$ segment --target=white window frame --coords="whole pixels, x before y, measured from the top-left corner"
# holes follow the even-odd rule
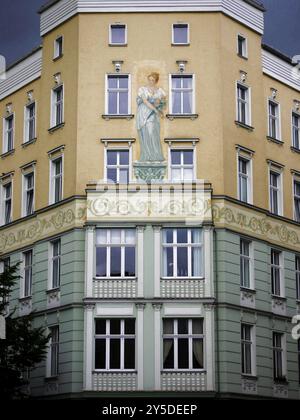
[[[55,203],[55,184],[54,179],[55,181],[54,168],[54,162],[59,159],[63,160],[62,161],[61,166],[62,169],[61,174],[61,199],[57,202],[62,202],[64,195],[64,154],[60,154],[56,156],[52,156],[49,160],[50,167],[49,168],[50,180],[49,178],[50,183],[49,188],[49,205],[57,203],[56,201]]]
[[[24,144],[29,143],[34,140],[36,139],[37,135],[36,131],[37,123],[37,103],[36,101],[32,101],[24,106],[24,133],[23,142]],[[34,120],[34,137],[31,139],[29,139],[29,128],[30,120]],[[29,108],[34,105],[34,117],[30,118],[29,115]]]
[[[64,114],[65,108],[64,104],[65,98],[65,89],[64,84],[60,84],[51,89],[51,104],[50,127],[53,128],[59,126],[64,123]],[[57,119],[57,92],[60,88],[62,91],[62,97],[61,104],[62,108],[61,115],[61,122],[58,124],[56,123]]]
[[[128,29],[127,24],[119,22],[115,22],[117,23],[113,23],[109,24],[109,45],[112,46],[126,46],[128,41]],[[122,43],[113,43],[112,40],[112,27],[114,26],[123,26],[125,31],[124,42]]]
[[[297,112],[293,110],[292,109],[291,122],[291,141],[292,147],[298,150],[300,150],[300,114]],[[293,119],[295,115],[298,118],[299,124],[298,128],[295,127]],[[296,147],[294,133],[297,129],[298,133],[298,147]]]
[[[242,375],[249,376],[255,376],[256,374],[256,327],[255,325],[244,322],[242,322],[241,325],[241,357],[242,355],[242,346],[245,345],[250,345],[250,349],[251,355],[250,353],[251,359],[251,372],[244,372],[243,369],[243,362],[241,359],[241,371]],[[250,341],[243,339],[242,332],[242,326],[246,326],[250,328]]]
[[[58,237],[53,239],[49,242],[48,249],[48,253],[49,257],[48,262],[48,290],[53,290],[60,289],[61,281],[61,237]],[[53,270],[54,260],[58,260],[59,262],[59,284],[56,286],[54,286],[53,281]],[[59,251],[60,251],[59,255],[58,256],[54,256],[54,243],[59,241],[60,247]]]
[[[248,38],[244,35],[240,33],[238,33],[237,36],[237,52],[238,56],[242,57],[243,58],[248,58]],[[239,38],[243,38],[243,49],[242,54],[240,54],[239,49]]]
[[[240,237],[240,269],[241,271],[242,260],[246,258],[249,262],[249,287],[242,285],[242,279],[241,277],[240,287],[243,289],[255,290],[255,282],[254,261],[254,245],[253,241],[245,237]],[[249,246],[249,256],[242,254],[241,253],[241,242],[243,241],[248,242]]]
[[[238,148],[237,155],[237,196],[240,201],[250,204],[253,204],[253,162],[252,155],[244,153],[239,149]],[[247,201],[243,201],[241,200],[240,191],[240,181],[241,175],[239,169],[239,163],[240,159],[242,159],[247,162]]]
[[[279,379],[287,379],[287,358],[286,339],[286,334],[282,332],[278,331],[272,331],[272,345],[273,355],[272,359],[274,364],[274,349],[275,351],[274,342],[274,334],[282,335],[281,336],[281,347],[275,347],[281,352],[282,356],[282,377],[280,378],[275,378],[275,373],[273,370],[273,376],[274,380]]]
[[[269,197],[269,209],[270,213],[281,216],[283,215],[283,170],[279,168],[271,165],[269,166],[268,177]],[[278,213],[273,212],[272,209],[272,204],[271,191],[273,190],[276,189],[278,193]],[[270,181],[271,176],[271,172],[278,175],[278,186],[279,187],[275,188],[271,185],[271,179]]]
[[[169,112],[171,115],[187,115],[187,116],[195,114],[196,112],[195,107],[196,109],[196,100],[195,96],[196,86],[196,79],[195,74],[191,73],[177,74],[179,73],[173,73],[169,74]],[[173,76],[181,77],[187,76],[192,78],[192,108],[191,113],[177,113],[175,114],[173,111],[173,103],[172,96],[173,98],[172,91],[172,80]],[[183,102],[181,99],[181,109],[183,106]]]
[[[3,154],[8,153],[13,150],[14,150],[15,138],[15,113],[13,112],[3,117],[3,148],[2,152]],[[10,119],[12,119],[12,127],[10,130],[10,131],[12,134],[12,148],[8,150],[8,133],[9,129],[7,127],[9,118]]]
[[[14,179],[10,178],[6,180],[1,182],[0,187],[0,200],[1,208],[0,221],[1,225],[5,225],[12,222],[13,220],[13,180]],[[5,216],[6,202],[7,200],[5,196],[6,188],[7,184],[11,184],[11,194],[10,198],[11,202],[11,207],[10,222],[6,223]]]
[[[122,151],[128,151],[129,153],[129,158],[128,169],[129,167],[128,183],[132,183],[132,147],[124,147],[110,146],[105,148],[104,155],[104,182],[108,182],[107,173],[108,164],[107,163],[107,152],[112,151],[117,151],[115,152]],[[120,167],[126,166],[128,165],[121,165],[121,166],[117,164],[118,165],[110,165],[113,167],[117,168],[117,174],[118,174],[117,178],[119,179],[119,173]],[[119,181],[115,184],[119,184],[120,182]],[[119,162],[119,157],[118,160]],[[124,185],[126,184],[121,184]]]
[[[238,123],[250,126],[252,125],[252,116],[251,95],[251,87],[240,81],[237,81],[235,85],[236,97],[236,120]],[[246,104],[245,111],[245,117],[246,121],[244,122],[239,120],[239,102],[241,101]],[[246,91],[246,98],[245,100],[239,99],[238,92],[238,88],[240,87]]]
[[[108,115],[114,116],[125,115],[130,115],[131,113],[131,74],[125,73],[107,73],[105,76],[105,114]],[[109,114],[109,100],[108,85],[108,81],[109,77],[122,77],[126,76],[128,79],[128,113],[126,114],[117,113],[115,114]],[[119,109],[119,104],[118,107]]]
[[[21,282],[20,293],[20,298],[31,298],[32,296],[33,282],[33,267],[34,263],[33,262],[34,258],[34,254],[33,249],[27,249],[22,252],[21,257],[21,274],[20,278]],[[29,289],[30,293],[28,294],[25,293],[25,282],[26,270],[30,270],[30,285]],[[31,265],[26,266],[25,263],[25,258],[27,257],[24,255],[30,252],[31,254]]]
[[[172,23],[172,45],[180,46],[189,45],[190,43],[190,24],[185,22],[174,22],[176,23]],[[186,26],[187,28],[187,42],[183,43],[176,43],[174,37],[174,32],[175,26]]]
[[[105,228],[101,230],[106,230],[106,244],[97,244],[97,240],[95,236],[95,245],[94,272],[94,277],[98,279],[108,279],[125,280],[136,279],[138,271],[137,262],[138,264],[137,255],[137,247],[138,247],[136,231],[132,228],[128,227],[129,228]],[[125,247],[135,247],[135,276],[125,276]],[[121,248],[121,276],[112,276],[111,273],[111,259],[110,261],[112,247],[117,247]],[[106,276],[96,276],[96,251],[97,247],[106,248]],[[135,231],[135,242],[131,244],[125,242],[125,231],[128,229]],[[117,230],[121,231],[121,243],[111,243],[111,230]]]
[[[22,217],[25,217],[30,215],[34,213],[35,209],[35,170],[33,167],[33,169],[22,174]],[[27,178],[29,175],[33,175],[33,186],[31,189],[33,192],[33,209],[32,213],[28,214],[27,213],[27,195],[29,191],[26,184],[27,184]]]
[[[268,125],[268,136],[273,139],[281,141],[282,136],[281,135],[281,108],[279,103],[272,98],[268,98],[267,105]],[[275,120],[276,132],[276,137],[272,136],[270,122],[271,118]],[[270,111],[270,103],[274,104],[276,107],[276,116],[271,116]]]
[[[63,56],[64,42],[64,37],[61,35],[60,35],[56,37],[54,41],[53,58],[54,60],[59,58]],[[61,38],[61,53],[59,50],[59,41]]]
[[[199,318],[195,317],[191,318],[184,318],[188,320],[188,334],[178,334],[178,319],[184,319],[179,317],[175,318],[164,317],[163,320],[173,320],[173,333],[167,334],[163,333],[163,342],[165,338],[166,339],[173,340],[174,344],[174,368],[164,368],[162,362],[162,370],[165,372],[198,372],[205,371],[206,362],[205,345],[205,322],[203,318]],[[189,361],[188,359],[189,368],[178,368],[178,338],[187,338],[189,342],[188,346],[189,350]],[[193,339],[197,339],[202,340],[203,354],[203,368],[193,368]],[[194,319],[202,321],[203,334],[193,334],[192,327],[193,318]]]
[[[106,351],[105,369],[100,369],[95,367],[95,355],[93,359],[94,367],[95,372],[108,372],[112,371],[119,372],[135,372],[137,364],[137,352],[142,350],[137,348],[137,323],[135,317],[135,334],[125,334],[125,320],[134,318],[116,318],[120,320],[120,334],[110,334],[110,322],[112,318],[109,319],[105,318],[106,324],[106,334],[96,334],[96,320],[101,318],[97,317],[94,321],[94,356],[95,352],[96,339],[105,339]],[[135,367],[132,369],[124,369],[125,349],[125,339],[134,339],[135,351]],[[116,339],[120,340],[120,369],[110,369],[110,339]]]
[[[60,341],[60,330],[59,325],[53,325],[48,328],[48,330],[51,335],[50,334],[50,339],[48,345],[48,351],[46,365],[46,377],[49,378],[56,378],[59,374],[59,363]],[[52,362],[52,356],[53,348],[57,349],[56,350],[56,367],[55,372],[52,372],[53,367]],[[57,336],[58,340],[53,343],[53,332],[52,332],[55,328],[57,332]]]
[[[196,154],[196,147],[194,146],[170,146],[168,149],[168,176],[169,182],[175,183],[176,182],[180,183],[185,182],[191,182],[195,181],[196,177],[196,161],[197,163]],[[191,167],[192,167],[193,172],[192,179],[190,180],[184,180],[183,176],[181,179],[176,181],[172,179],[172,171],[173,167],[171,159],[172,153],[172,151],[182,151],[180,152],[188,151],[192,151],[193,153],[193,164],[191,165],[186,165],[182,164],[183,157],[182,159],[182,155],[183,156],[181,153],[181,164],[177,166],[179,167],[176,169],[181,169],[181,175],[183,174],[183,170],[186,166],[187,169]]]
[[[285,298],[285,282],[284,273],[285,275],[284,266],[284,255],[283,251],[280,250],[275,248],[271,248],[270,251],[270,272],[271,288],[271,292],[272,296],[277,297]],[[273,292],[273,283],[272,274],[273,270],[278,270],[279,276],[279,281],[280,293],[279,295],[274,293]],[[272,263],[272,253],[273,251],[279,254],[279,265]]]

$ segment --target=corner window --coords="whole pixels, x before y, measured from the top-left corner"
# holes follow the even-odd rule
[[[282,213],[282,178],[281,180],[282,174],[273,170],[270,170],[269,178],[270,198],[270,212],[277,215],[281,215]]]
[[[51,159],[50,178],[50,204],[53,204],[58,202],[62,200],[63,194],[62,187],[63,189],[63,162],[62,157],[59,157],[52,160]]]
[[[270,100],[269,100],[268,104],[269,120],[269,137],[273,138],[274,139],[280,140],[280,113],[279,104],[276,103]]]
[[[34,172],[33,172],[23,175],[24,190],[23,193],[23,216],[27,216],[33,214],[34,210],[34,187],[35,189],[34,180]]]
[[[51,126],[54,127],[59,125],[63,123],[64,102],[63,85],[61,85],[52,90],[52,117]]]
[[[242,374],[247,375],[253,375],[254,373],[254,357],[253,332],[253,326],[248,324],[242,324],[241,327],[241,348]]]
[[[110,183],[125,183],[123,184],[129,183],[130,169],[130,153],[128,149],[126,150],[106,150],[106,174],[105,179]]]
[[[127,28],[125,24],[111,24],[110,27],[110,33],[109,44],[112,45],[126,45],[127,43]]]
[[[252,263],[251,252],[252,242],[244,239],[240,239],[240,283],[241,287],[250,289],[253,288],[252,267]]]
[[[163,370],[198,370],[204,368],[204,344],[203,323],[203,319],[188,319],[183,318],[179,319],[163,319]]]
[[[242,35],[238,35],[237,40],[237,52],[239,56],[243,58],[247,58],[247,39],[243,36]]]
[[[185,23],[176,23],[178,24],[173,24],[172,43],[172,44],[177,45],[188,45],[189,43],[189,25]]]
[[[56,59],[60,57],[62,57],[63,53],[63,38],[64,37],[60,36],[56,38],[54,42],[54,59]]]
[[[272,295],[276,296],[283,297],[284,292],[283,287],[283,277],[282,256],[282,252],[272,249],[271,250],[271,291]]]
[[[22,297],[30,297],[32,294],[32,273],[33,257],[33,253],[32,249],[22,253],[22,258],[23,272],[21,278],[23,283],[22,292]]]
[[[3,126],[4,130],[3,141],[4,139],[3,146],[3,153],[7,153],[13,150],[14,146],[14,114],[12,114],[5,118],[4,117],[4,122]]]
[[[50,288],[53,289],[58,288],[60,287],[61,267],[61,241],[60,239],[56,239],[50,243]]]
[[[292,144],[295,149],[300,150],[300,115],[295,113],[293,113],[292,116]]]
[[[54,326],[49,328],[50,332],[49,350],[48,357],[48,377],[56,377],[59,373],[59,326]]]
[[[194,180],[194,149],[187,149],[183,150],[177,149],[170,149],[170,160],[171,158],[170,167],[170,172],[171,181],[174,182],[190,181]]]
[[[2,218],[2,224],[7,224],[11,222],[12,220],[12,182],[7,182],[4,184],[2,184],[2,215],[1,220]]]
[[[36,105],[35,103],[31,103],[25,107],[25,136],[24,143],[29,142],[35,139],[36,135],[36,118],[35,113],[36,115]]]
[[[171,93],[170,104],[171,114],[194,114],[194,79],[193,75],[171,75]]]
[[[250,92],[248,87],[239,83],[237,85],[237,121],[245,125],[251,125],[250,116]]]
[[[274,380],[285,380],[286,378],[286,368],[285,370],[286,356],[284,346],[284,334],[275,332],[273,332],[273,370]]]
[[[129,82],[129,75],[108,75],[107,78],[106,104],[106,114],[113,115],[128,115],[130,111],[130,107]]]

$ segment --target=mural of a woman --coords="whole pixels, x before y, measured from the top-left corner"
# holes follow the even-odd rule
[[[163,115],[163,109],[166,103],[166,95],[163,89],[158,87],[157,84],[159,80],[159,73],[153,72],[148,75],[148,85],[140,88],[139,87],[137,99],[137,129],[139,134],[140,144],[140,162],[163,162],[164,158],[162,152],[160,136],[160,119]]]

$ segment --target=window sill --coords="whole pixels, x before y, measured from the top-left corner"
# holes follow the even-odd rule
[[[266,136],[267,140],[268,140],[279,145],[283,145],[284,143],[283,141],[278,139],[271,136]]]
[[[19,298],[19,300],[18,298],[19,302],[23,302],[28,301],[32,299],[32,295],[30,295],[28,296]]]
[[[53,62],[55,62],[62,58],[63,56],[63,54],[61,54],[53,58]]]
[[[58,373],[57,375],[53,376],[46,376],[44,379],[46,382],[57,381],[59,377]]]
[[[92,373],[97,374],[105,374],[103,373],[110,374],[116,374],[114,373],[123,374],[128,374],[137,373],[137,370],[135,369],[123,369],[125,370],[117,369],[113,369],[109,370],[105,369],[94,369],[92,372]]]
[[[241,373],[242,378],[253,380],[258,380],[258,377],[256,375],[248,374]]]
[[[282,377],[284,378],[278,378],[274,379],[274,384],[278,384],[287,385],[289,384],[288,379],[287,381],[286,377]]]
[[[65,123],[64,122],[62,123],[57,125],[49,128],[48,131],[49,133],[53,133],[55,131],[64,127]]]
[[[166,373],[191,373],[189,374],[198,373],[206,373],[206,370],[204,369],[162,369],[161,372],[161,374]]]
[[[134,118],[134,114],[118,114],[120,115],[112,114],[102,114],[102,118],[107,121],[111,119],[123,119],[130,120]]]
[[[300,154],[300,149],[295,148],[297,147],[292,146],[290,147],[291,151],[292,151],[296,153]]]
[[[256,290],[254,289],[249,288],[241,286],[240,285],[240,290],[244,292],[253,293],[251,294],[256,294]]]
[[[50,294],[55,292],[59,292],[60,291],[60,287],[56,287],[56,288],[47,289],[46,292],[46,294]]]
[[[167,280],[168,281],[176,281],[180,280],[189,281],[203,281],[206,279],[203,277],[161,277],[161,279],[159,280],[163,281]]]
[[[248,131],[252,131],[250,132],[254,131],[254,127],[251,126],[236,120],[235,123],[237,126],[248,130]]]
[[[119,43],[121,44],[115,43],[116,44],[112,43],[109,43],[108,46],[111,47],[126,47],[129,45],[126,43]]]
[[[11,150],[6,152],[2,154],[1,153],[1,157],[2,159],[6,157],[15,153],[15,149],[13,149]]]
[[[37,139],[38,138],[34,138],[30,140],[23,143],[22,142],[22,147],[25,148],[30,145],[35,143]]]
[[[245,59],[243,60],[248,60],[248,57],[240,54],[238,52],[237,55],[239,58]]]
[[[271,294],[272,299],[277,300],[283,301],[283,302],[287,301],[287,298],[282,296],[278,296],[273,294]]]
[[[166,118],[172,121],[175,119],[187,119],[194,120],[198,118],[200,116],[197,114],[166,114]]]
[[[171,43],[171,46],[175,46],[175,47],[179,46],[180,47],[185,47],[190,46],[190,43]]]
[[[137,277],[136,276],[134,277],[94,277],[93,280],[98,281],[115,281],[119,280],[124,281],[129,280],[133,281],[137,281]]]

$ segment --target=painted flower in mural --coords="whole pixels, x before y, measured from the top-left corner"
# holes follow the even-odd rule
[[[140,142],[140,162],[164,162],[162,151],[160,136],[160,118],[163,117],[163,110],[166,104],[166,95],[163,89],[157,86],[159,74],[154,72],[148,75],[148,84],[138,89],[137,104],[137,126]]]

